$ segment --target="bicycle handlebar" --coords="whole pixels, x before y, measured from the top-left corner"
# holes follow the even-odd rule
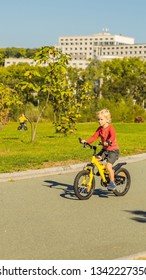
[[[88,142],[86,142],[82,143],[81,140],[83,139],[79,138],[79,142],[85,146],[82,147],[86,148],[86,146],[89,146],[91,150],[92,149],[96,152],[97,147],[98,146],[103,144],[101,143],[100,141],[97,146],[95,146],[90,145]]]

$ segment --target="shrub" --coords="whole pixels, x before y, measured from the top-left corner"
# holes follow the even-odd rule
[[[144,117],[143,116],[139,116],[137,117],[136,117],[134,121],[136,122],[134,123],[140,123],[144,122]]]

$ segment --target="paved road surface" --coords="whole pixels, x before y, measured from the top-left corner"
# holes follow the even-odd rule
[[[146,251],[146,185],[145,181],[146,175],[146,159],[138,162],[129,163],[126,168],[131,172],[132,182],[131,189],[125,197],[117,197],[101,188],[97,180],[98,189],[96,189],[95,193],[88,201],[80,201],[74,196],[73,187],[73,181],[76,173],[71,172],[67,174],[53,175],[45,175],[44,177],[34,178],[5,182],[0,182],[0,259],[10,260],[8,259],[53,260],[59,259],[63,260],[72,259],[76,260],[97,259],[115,259],[119,258],[140,252]]]

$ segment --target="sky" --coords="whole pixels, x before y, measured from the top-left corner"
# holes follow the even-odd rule
[[[52,46],[58,44],[58,38],[61,36],[72,36],[91,35],[100,33],[106,30],[111,34],[123,34],[121,35],[135,38],[135,43],[146,43],[146,0],[0,0],[0,48],[12,47],[33,48],[38,48],[44,46]]]

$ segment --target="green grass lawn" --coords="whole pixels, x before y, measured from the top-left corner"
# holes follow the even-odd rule
[[[35,141],[32,144],[30,141],[31,135],[30,137],[31,131],[28,123],[28,131],[17,131],[18,123],[8,123],[0,132],[0,173],[6,172],[10,172],[22,170],[42,168],[49,167],[57,165],[65,165],[69,163],[77,163],[86,161],[90,160],[92,153],[90,149],[83,149],[78,141],[78,137],[85,139],[89,138],[93,134],[96,129],[98,125],[97,123],[90,123],[78,124],[76,132],[66,137],[60,134],[56,134],[55,130],[53,125],[49,123],[39,123]],[[134,123],[123,124],[119,123],[117,124],[113,124],[116,130],[118,143],[119,143],[121,156],[143,153],[146,152],[146,123],[142,123],[138,124]]]

